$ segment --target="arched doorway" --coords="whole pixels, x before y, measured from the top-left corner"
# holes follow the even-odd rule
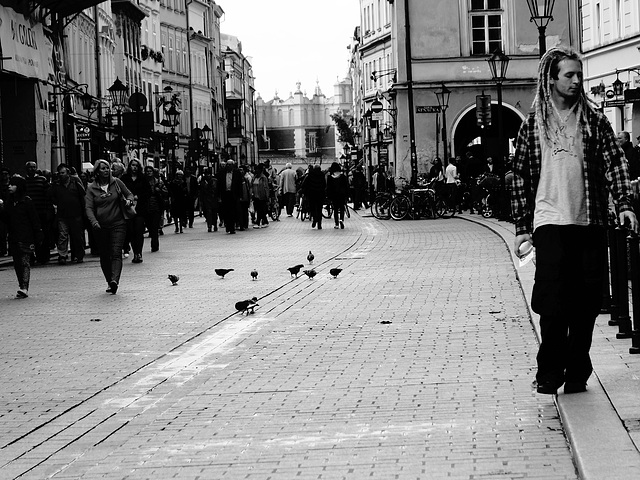
[[[498,107],[497,103],[491,103],[492,126],[483,128],[477,125],[475,105],[471,105],[461,113],[452,126],[452,144],[455,155],[463,156],[468,150],[472,150],[475,156],[483,160],[490,156],[496,161],[499,157],[499,135],[497,123]],[[505,143],[511,139],[515,139],[521,124],[525,117],[522,113],[510,105],[503,103],[502,108],[503,138]],[[510,150],[514,148],[509,144]]]

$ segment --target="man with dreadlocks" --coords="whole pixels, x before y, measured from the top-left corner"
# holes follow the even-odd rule
[[[540,315],[541,342],[537,357],[537,393],[554,394],[564,384],[564,393],[586,392],[586,383],[593,370],[589,354],[595,321],[600,309],[607,253],[606,232],[609,190],[616,203],[621,223],[638,232],[638,223],[631,207],[631,193],[627,162],[607,118],[590,104],[582,84],[582,61],[576,52],[565,47],[549,49],[540,61],[537,90],[532,112],[522,125],[518,135],[513,167],[512,209],[516,228],[515,251],[519,252],[525,241],[535,245],[537,257],[535,279],[532,295],[532,309]]]

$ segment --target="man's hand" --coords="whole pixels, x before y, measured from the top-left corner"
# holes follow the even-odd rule
[[[630,211],[622,211],[619,215],[620,224],[628,228],[636,233],[639,233],[639,226],[638,221],[634,212]]]
[[[519,249],[522,244],[528,241],[529,242],[533,245],[533,241],[531,235],[527,233],[516,236],[514,244],[514,249],[516,256],[520,257]]]

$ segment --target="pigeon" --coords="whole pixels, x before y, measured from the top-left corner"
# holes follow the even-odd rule
[[[253,297],[249,299],[237,302],[235,305],[236,310],[241,312],[241,314],[246,313],[247,317],[251,312],[251,314],[255,313],[254,310],[255,307],[258,306],[257,301],[257,297]]]
[[[295,276],[297,279],[297,276],[301,269],[302,267],[303,269],[304,265],[300,264],[293,267],[288,268],[287,270],[290,272],[291,276]]]
[[[251,276],[253,280],[257,280],[258,275],[258,271],[254,269],[254,270],[251,271]]]
[[[339,275],[342,270],[341,268],[333,268],[332,269],[331,268],[329,272],[335,279]]]
[[[308,256],[307,254],[307,259],[310,264],[313,263],[314,258],[315,258],[312,252],[310,250]]]
[[[169,273],[168,278],[172,283],[172,286],[176,286],[178,284],[179,278],[179,277],[175,275],[170,274]]]
[[[309,270],[304,270],[303,273],[305,274],[311,279],[316,276],[316,274],[317,272],[313,269]]]
[[[216,274],[224,279],[225,275],[232,271],[234,271],[234,269],[215,269],[215,272]]]

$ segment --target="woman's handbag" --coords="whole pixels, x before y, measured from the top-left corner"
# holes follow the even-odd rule
[[[116,190],[119,197],[121,207],[124,217],[128,220],[134,218],[137,214],[134,204],[128,204],[128,201],[126,197],[124,197],[120,188],[117,179],[115,183]]]

